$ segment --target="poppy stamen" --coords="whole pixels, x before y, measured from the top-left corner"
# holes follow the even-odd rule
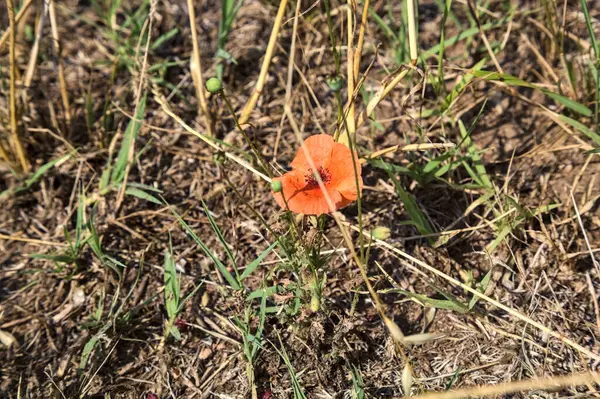
[[[317,187],[319,184],[314,173],[312,169],[307,170],[309,173],[305,175],[305,181],[307,185],[311,188]],[[318,170],[320,177],[323,183],[326,184],[331,181],[331,172],[326,168],[319,166]]]

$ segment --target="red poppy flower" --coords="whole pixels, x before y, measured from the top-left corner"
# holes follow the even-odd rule
[[[318,215],[335,211],[357,200],[359,191],[362,187],[361,166],[356,153],[353,154],[347,146],[335,142],[332,136],[324,134],[308,137],[291,164],[292,171],[272,180],[281,181],[282,190],[273,194],[278,204],[285,209],[284,196],[290,211],[310,215]],[[309,160],[306,157],[304,148],[308,152],[331,200],[333,207],[332,209],[319,185]],[[354,170],[354,162],[356,166],[358,175],[358,191]]]

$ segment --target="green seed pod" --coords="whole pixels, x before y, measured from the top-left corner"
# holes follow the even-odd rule
[[[276,193],[282,191],[282,185],[281,181],[277,180],[272,180],[271,185],[271,190]]]
[[[331,76],[326,79],[328,80],[326,80],[330,90],[333,92],[339,92],[342,88],[344,82],[343,78],[337,75],[333,76]]]
[[[222,83],[218,78],[212,77],[206,81],[205,86],[208,91],[213,94],[217,93],[222,91]]]
[[[319,295],[317,293],[313,293],[311,297],[310,306],[311,311],[314,313],[318,312],[320,308],[321,302]]]
[[[389,228],[381,226],[374,228],[370,235],[379,240],[384,240],[388,239],[391,235],[391,232]]]

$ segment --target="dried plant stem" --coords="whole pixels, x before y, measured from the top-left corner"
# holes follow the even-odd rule
[[[353,41],[354,31],[354,15],[355,13],[353,0],[347,0],[347,97],[347,110],[344,124],[348,134],[341,134],[339,137],[339,142],[347,146],[350,146],[350,140],[355,140],[355,131],[356,133],[354,94],[355,87],[354,68],[354,45]]]
[[[44,0],[49,2],[48,7],[53,42],[57,59],[57,67],[61,96],[65,114],[65,118],[68,124],[70,124],[70,109],[65,78],[64,73],[64,69],[61,58],[61,48],[55,9],[54,0]]]
[[[0,159],[4,161],[6,164],[10,163],[10,159],[8,155],[7,150],[4,149],[2,142],[0,142]]]
[[[195,13],[193,0],[188,0],[187,2],[191,33],[192,33],[193,53],[190,62],[190,70],[194,84],[199,105],[199,111],[203,116],[207,131],[210,136],[214,136],[214,129],[213,118],[209,111],[205,92],[203,76],[201,64],[201,55],[198,40],[195,18]]]
[[[15,20],[14,5],[13,0],[7,0],[7,10],[9,19],[10,31],[9,38],[10,36],[9,62],[10,76],[9,103],[11,147],[15,154],[22,170],[26,173],[29,169],[29,164],[26,158],[23,147],[19,138],[17,126],[16,87],[16,55],[15,51],[16,45],[15,32],[16,28]]]
[[[27,0],[23,5],[16,16],[15,17],[15,24],[17,24],[20,20],[26,13],[33,2],[33,0]],[[9,38],[10,35],[13,30],[12,26],[10,26],[2,35],[0,38],[0,50],[1,50],[3,46]]]
[[[29,238],[25,237],[13,236],[8,235],[0,234],[0,240],[15,241],[23,242],[40,245],[51,246],[61,247],[65,247],[68,245],[63,243]]]
[[[216,151],[224,153],[225,156],[264,180],[270,183],[271,179],[267,176],[253,167],[249,163],[224,149],[210,138],[198,132],[188,125],[179,117],[171,111],[166,101],[163,96],[156,92],[154,92],[154,98],[161,107],[165,113],[175,120],[183,129],[194,135],[210,146]]]
[[[300,10],[301,2],[297,1],[294,18],[294,21],[292,31],[292,39],[290,47],[290,51],[288,61],[288,66],[286,86],[286,90],[284,99],[284,103],[290,107],[292,103],[292,91],[293,73],[295,64],[296,42],[297,32]],[[275,159],[280,141],[282,128],[278,129],[275,141],[273,154]],[[283,124],[286,116],[283,112],[280,123],[280,128]],[[281,197],[285,200],[285,197]]]
[[[480,22],[478,8],[474,6],[471,0],[467,0],[467,4],[472,15],[475,20],[477,26],[481,37],[483,41],[487,51],[491,58],[498,72],[502,74],[504,73],[499,63],[483,29]]]
[[[497,395],[501,395],[518,392],[537,390],[553,390],[573,386],[577,386],[596,383],[600,383],[600,373],[589,372],[588,373],[572,374],[564,376],[543,378],[512,382],[508,382],[495,385],[481,386],[470,388],[465,388],[452,391],[426,394],[412,397],[414,399],[458,399],[474,397],[494,397]]]
[[[418,151],[424,151],[434,149],[446,149],[455,147],[455,143],[421,143],[417,144],[410,144],[404,146],[396,145],[373,152],[360,160],[361,163],[366,163],[369,159],[373,159],[381,156],[388,153],[399,151],[405,152]]]
[[[405,67],[401,67],[401,71],[395,76],[393,80],[386,84],[378,91],[375,94],[371,99],[364,110],[359,114],[358,119],[356,125],[357,128],[361,126],[372,113],[376,107],[402,80],[407,74],[410,68]]]
[[[35,40],[32,49],[30,53],[28,66],[25,74],[24,83],[24,88],[30,88],[37,62],[39,49],[39,46],[42,36],[46,18],[46,15],[48,11],[48,1],[43,1],[43,8],[38,22]]]
[[[253,92],[249,100],[243,109],[238,122],[242,125],[248,122],[250,116],[256,105],[265,85],[270,64],[275,48],[277,38],[283,19],[288,0],[281,0],[276,18],[272,30],[261,68],[260,74]]]
[[[354,126],[354,131],[360,127],[368,118],[380,102],[401,82],[411,69],[416,66],[418,59],[418,49],[416,23],[415,9],[413,0],[408,0],[407,5],[409,47],[411,60],[410,64],[401,66],[396,72],[395,76],[388,83],[384,83],[382,87],[371,99],[364,110],[360,113]],[[362,44],[359,37],[360,50],[362,54]],[[349,42],[348,52],[351,53],[351,46]],[[354,69],[356,71],[357,67],[355,62]],[[344,134],[339,141],[342,142]],[[352,132],[349,126],[348,131]],[[363,19],[366,17],[363,13]],[[354,118],[351,118],[354,124]],[[351,16],[349,11],[349,17]]]
[[[418,0],[408,0],[407,3],[408,34],[409,40],[409,47],[411,62],[411,64],[416,65],[417,60],[418,56],[417,35],[416,24],[416,19],[414,2]]]
[[[454,285],[463,289],[493,305],[503,310],[522,321],[535,327],[553,337],[558,339],[565,344],[589,357],[591,359],[600,360],[600,355],[594,353],[570,339],[538,322],[510,307],[505,305],[494,299],[461,282],[439,270],[397,248],[385,241],[377,239],[366,232],[369,238],[378,245],[396,254],[405,259],[404,264],[411,269],[418,270],[411,262],[428,271],[444,279]],[[359,232],[359,228],[351,225],[351,229]]]
[[[354,57],[354,80],[358,82],[358,78],[360,70],[360,65],[364,43],[364,39],[367,22],[368,12],[369,12],[370,0],[364,0],[364,4],[363,9],[359,34],[356,50]]]

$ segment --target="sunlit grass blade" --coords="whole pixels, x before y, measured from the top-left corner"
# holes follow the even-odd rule
[[[130,120],[125,131],[118,156],[112,169],[111,182],[117,184],[122,182],[124,177],[127,164],[129,160],[129,149],[132,142],[136,140],[138,133],[140,129],[142,120],[144,115],[147,96],[145,93],[140,100],[138,109],[134,117],[134,119]]]
[[[582,9],[586,22],[586,24],[594,53],[596,59],[594,64],[595,74],[594,84],[595,88],[594,111],[594,122],[597,131],[598,127],[598,116],[599,112],[600,92],[600,50],[594,30],[592,23],[592,19],[590,16],[586,0],[580,0],[581,5]]]
[[[225,239],[219,227],[216,223],[212,215],[212,213],[208,208],[203,199],[202,201],[202,205],[206,215],[207,215],[210,224],[213,231],[217,236],[219,240],[222,244],[226,253],[226,254],[230,261],[237,278],[237,281],[241,281],[238,270],[237,264],[234,256],[229,245]]]
[[[154,203],[155,204],[162,205],[161,201],[151,194],[141,189],[136,187],[132,187],[128,184],[124,194],[132,196]]]
[[[184,229],[192,238],[202,250],[213,262],[216,266],[223,277],[233,289],[238,290],[242,288],[236,279],[230,272],[226,267],[196,234],[193,230],[183,219],[175,210],[172,206],[168,205],[165,201],[166,206],[167,204],[172,213],[179,222]]]
[[[592,112],[586,106],[575,101],[565,96],[540,87],[537,85],[523,80],[511,75],[481,70],[471,70],[470,73],[485,80],[492,81],[499,81],[511,86],[525,87],[538,90],[558,103],[584,116],[588,117],[592,116]]]
[[[304,391],[299,382],[296,374],[290,359],[286,351],[282,340],[280,335],[278,333],[278,337],[281,349],[277,348],[273,343],[273,346],[283,360],[285,364],[291,379],[292,385],[293,397],[296,399],[307,399],[304,393]]]
[[[67,154],[63,156],[50,161],[43,165],[39,168],[27,179],[26,179],[22,185],[15,188],[6,190],[0,193],[0,199],[3,199],[11,195],[26,191],[32,187],[36,183],[52,168],[57,165],[62,163],[68,159],[72,154]]]
[[[477,149],[471,139],[470,134],[466,129],[461,119],[458,122],[460,132],[465,145],[466,146],[475,170],[473,171],[470,167],[467,162],[463,162],[463,164],[473,179],[480,185],[491,189],[492,185],[478,150]]]
[[[277,241],[272,244],[266,249],[253,261],[249,264],[247,266],[243,272],[240,277],[240,280],[243,280],[251,274],[252,274],[260,264],[267,256],[279,243]]]

